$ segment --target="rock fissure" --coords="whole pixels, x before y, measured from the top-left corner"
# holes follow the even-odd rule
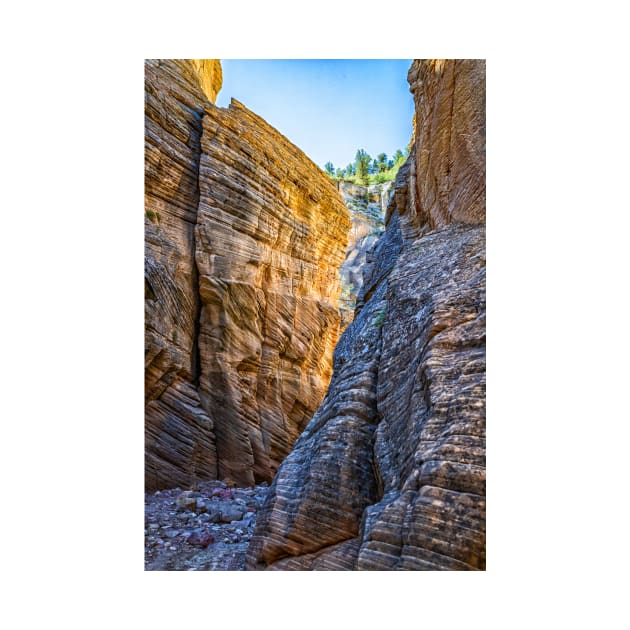
[[[196,261],[196,253],[197,245],[194,227],[192,233],[192,277],[194,308],[194,318],[193,341],[191,356],[191,374],[193,385],[198,389],[201,373],[201,359],[200,355],[199,344],[201,309],[201,300],[199,284],[199,272]],[[201,137],[203,133],[203,113],[194,119],[198,122],[198,127],[194,149],[196,177],[196,189],[195,194],[197,205],[197,211],[195,215],[195,227],[197,222],[197,217],[199,209],[200,190],[199,183],[199,170],[201,154]]]
[[[332,372],[332,352],[337,340],[339,315],[335,306],[340,286],[335,274],[342,261],[349,219],[333,184],[296,146],[234,99],[226,110],[212,105],[220,84],[220,64],[215,60],[150,60],[146,61],[146,251],[148,288],[145,304],[146,334],[146,489],[160,489],[218,478],[240,484],[268,481],[321,401]],[[166,404],[167,398],[181,399],[185,393],[194,404]]]

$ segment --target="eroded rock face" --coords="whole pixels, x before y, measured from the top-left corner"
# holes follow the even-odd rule
[[[302,152],[261,119],[236,102],[224,110],[211,104],[220,86],[221,70],[217,60],[152,60],[146,62],[146,252],[145,256],[146,486],[148,491],[176,486],[187,487],[200,480],[218,478],[244,485],[269,479],[321,401],[332,373],[332,352],[338,337],[339,316],[337,308],[340,286],[337,273],[344,255],[351,221],[333,183]]]
[[[400,169],[386,219],[387,228],[368,257],[354,321],[348,327],[335,350],[333,379],[321,406],[279,469],[259,517],[247,560],[248,569],[287,570],[479,570],[485,568],[485,204],[484,120],[485,68],[483,61],[447,62],[414,61],[409,76],[417,107],[415,144],[405,165]],[[430,168],[435,180],[430,186],[424,168]],[[439,139],[451,136],[446,145]]]
[[[196,232],[196,257],[202,306],[199,341],[202,364],[200,383],[201,399],[215,423],[220,477],[243,484],[272,479],[273,474],[322,400],[332,373],[332,353],[339,335],[339,315],[337,307],[340,290],[338,271],[344,256],[350,221],[334,184],[302,152],[260,118],[233,99],[230,109],[208,108],[203,124],[199,214]]]
[[[349,211],[352,224],[345,259],[341,267],[340,273],[342,289],[340,300],[341,324],[342,332],[352,320],[357,297],[363,282],[363,267],[366,262],[367,256],[384,230],[384,219],[393,182],[363,186],[348,182],[342,181],[337,183],[339,191]]]
[[[219,60],[213,59],[192,59],[191,61],[196,73],[200,87],[210,102],[215,103],[217,95],[221,88],[222,84],[222,69]]]
[[[408,78],[415,102],[416,156],[415,174],[410,180],[414,188],[414,207],[417,217],[414,222],[418,225],[426,224],[432,229],[458,222],[469,224],[485,223],[485,60],[415,60],[409,69]]]
[[[195,257],[195,229],[199,199],[198,176],[203,115],[208,99],[202,88],[193,60],[146,60],[145,65],[145,441],[145,482],[148,490],[189,484],[198,478],[215,478],[217,469],[213,423],[202,406],[196,386],[200,372],[197,333],[200,305]],[[221,77],[219,60],[204,60],[209,68],[216,67],[212,75]]]

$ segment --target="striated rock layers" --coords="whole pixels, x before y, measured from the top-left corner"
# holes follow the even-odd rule
[[[247,558],[248,569],[290,570],[485,570],[485,62],[476,60],[420,61],[413,62],[408,76],[417,108],[415,144],[406,163],[399,171],[386,218],[386,229],[368,258],[355,316],[335,349],[333,377],[325,399],[277,472],[260,515]]]
[[[202,302],[199,342],[202,366],[200,384],[201,400],[215,422],[220,478],[242,483],[269,480],[322,400],[332,373],[332,354],[338,338],[339,316],[337,307],[340,290],[338,271],[343,261],[350,221],[334,185],[324,173],[288,140],[234,100],[229,109],[208,108],[203,123],[199,213],[196,231],[196,260],[200,275],[199,289]]]
[[[419,216],[413,223],[434,229],[454,223],[477,224],[485,222],[485,62],[477,60],[425,60],[412,63],[408,76],[415,104],[416,153],[415,174],[411,179],[414,207]]]
[[[374,246],[378,238],[384,229],[385,214],[393,182],[363,186],[349,182],[341,181],[338,186],[341,196],[350,212],[350,216],[352,224],[345,259],[340,271],[342,290],[340,299],[341,327],[342,332],[353,319],[356,300],[363,282],[363,275],[362,270],[367,258],[367,254]]]
[[[270,479],[324,396],[332,371],[332,352],[338,337],[339,268],[343,260],[351,221],[333,183],[298,149],[264,121],[235,101],[226,110],[211,105],[221,84],[220,64],[215,60],[149,60],[145,67],[145,152],[146,206],[145,298],[146,490],[190,485],[200,480],[217,478],[245,485]]]
[[[198,276],[195,260],[195,229],[199,199],[198,177],[203,114],[209,97],[214,98],[220,86],[220,64],[215,60],[216,69],[209,72],[217,81],[209,96],[204,93],[199,73],[191,60],[146,60],[145,65],[145,410],[145,482],[148,490],[187,484],[198,478],[216,477],[217,465],[213,423],[202,406],[197,389],[200,370],[198,346],[198,322],[201,303],[198,292]]]

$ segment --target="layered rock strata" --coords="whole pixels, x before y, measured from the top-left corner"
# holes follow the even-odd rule
[[[202,405],[197,388],[200,366],[197,338],[199,313],[201,304],[198,291],[198,275],[195,260],[195,229],[199,199],[198,178],[203,115],[209,98],[214,98],[220,86],[220,65],[218,60],[207,60],[205,76],[213,87],[209,95],[205,93],[198,70],[191,60],[146,60],[145,65],[145,475],[146,488],[152,490],[192,483],[195,479],[216,477],[217,465],[213,423]]]
[[[220,87],[221,71],[217,60],[154,60],[146,62],[146,106],[145,150],[146,207],[145,300],[146,490],[192,485],[199,480],[218,478],[244,485],[269,479],[321,401],[332,373],[332,352],[338,337],[339,267],[343,260],[351,221],[333,183],[298,149],[273,128],[235,101],[225,110],[210,104]]]
[[[341,195],[349,211],[352,224],[345,258],[340,271],[342,290],[340,299],[341,327],[342,332],[353,319],[356,300],[363,282],[363,266],[366,261],[368,252],[372,249],[385,226],[384,221],[387,207],[392,186],[392,182],[362,186],[350,182],[341,181],[337,184]]]
[[[208,108],[203,123],[199,213],[196,231],[196,261],[199,272],[199,290],[202,303],[199,340],[201,360],[200,391],[202,402],[215,422],[220,478],[244,484],[269,480],[322,400],[332,374],[332,354],[339,335],[338,301],[340,290],[338,271],[343,261],[350,223],[347,211],[332,182],[304,154],[268,124],[233,99],[230,109]]]
[[[408,160],[399,171],[386,218],[386,230],[368,257],[354,321],[346,330],[335,351],[333,378],[323,403],[278,470],[258,520],[246,563],[249,569],[286,570],[481,570],[485,568],[485,69],[484,61],[423,60],[413,62],[408,76],[416,105],[416,138]]]
[[[415,224],[435,229],[452,223],[477,224],[485,222],[485,63],[478,60],[423,60],[412,64],[408,76],[415,104],[416,154],[415,177],[410,180],[413,184]]]

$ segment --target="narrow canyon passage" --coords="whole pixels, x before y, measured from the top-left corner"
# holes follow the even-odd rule
[[[150,60],[146,62],[145,227],[146,569],[160,570],[485,570],[485,62],[476,60],[419,60],[412,63],[408,77],[415,104],[415,131],[409,154],[393,181],[364,186],[330,178],[290,141],[235,99],[227,109],[213,105],[222,80],[219,60]]]

